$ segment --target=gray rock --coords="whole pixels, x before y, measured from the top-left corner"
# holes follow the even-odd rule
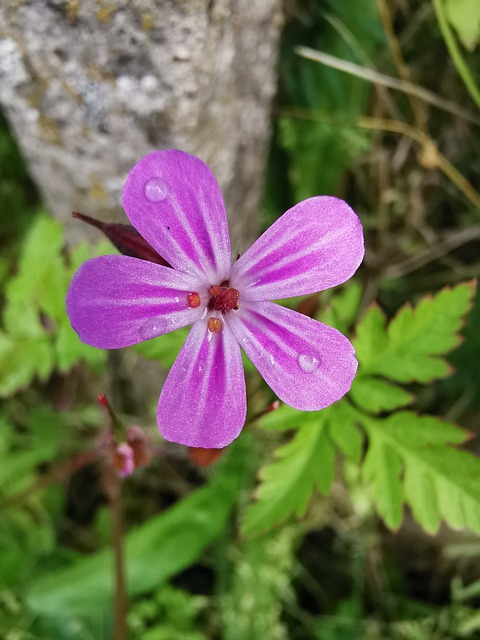
[[[141,156],[153,149],[179,148],[200,156],[211,166],[224,191],[232,230],[234,251],[243,251],[256,235],[272,98],[274,94],[278,41],[282,23],[281,0],[103,0],[2,0],[0,7],[0,103],[15,132],[35,180],[52,215],[66,222],[69,242],[76,242],[92,232],[85,226],[70,220],[71,210],[79,210],[101,219],[125,221],[120,202],[122,185],[128,172]]]

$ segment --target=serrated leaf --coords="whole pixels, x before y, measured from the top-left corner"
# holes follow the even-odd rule
[[[470,283],[465,283],[452,288],[443,289],[436,296],[423,298],[414,309],[407,305],[401,308],[385,331],[385,318],[378,307],[372,307],[364,317],[357,330],[357,336],[354,342],[362,374],[371,374],[385,377],[400,382],[426,382],[449,375],[450,368],[447,362],[440,357],[455,347],[460,342],[457,334],[461,327],[464,316],[469,309],[475,287]]]
[[[300,516],[304,514],[313,491],[317,489],[324,494],[328,494],[333,477],[334,449],[327,430],[328,410],[316,414],[317,420],[300,427],[292,440],[276,450],[274,462],[262,468],[259,475],[261,482],[257,490],[257,501],[248,508],[243,525],[243,533],[247,536],[261,532],[292,515]]]
[[[412,509],[414,517],[425,530],[434,533],[442,519],[454,528],[467,528],[480,533],[480,459],[468,452],[457,449],[451,446],[465,441],[467,434],[453,425],[429,416],[422,417],[409,412],[399,412],[382,421],[357,414],[368,434],[370,444],[363,470],[365,476],[371,481],[379,511],[389,526],[396,527],[400,523],[399,512],[402,501],[398,486],[401,481],[405,501]],[[403,480],[400,476],[403,467]],[[402,463],[395,462],[395,457]]]
[[[40,308],[53,317],[57,318],[63,312],[62,301],[65,274],[64,269],[60,256],[63,244],[62,226],[50,217],[44,216],[39,216],[28,233],[25,243],[23,247],[17,274],[8,284],[6,288],[6,294],[7,302],[15,303],[40,304]]]
[[[32,338],[39,338],[45,335],[45,329],[42,325],[37,310],[30,304],[19,302],[11,303],[6,306],[3,315],[3,323],[6,331],[13,339]]]
[[[363,449],[364,437],[362,433],[356,426],[355,411],[346,401],[340,401],[331,407],[329,410],[332,414],[328,424],[329,433],[332,440],[340,451],[348,458],[355,462],[359,462],[361,458]]]
[[[95,367],[105,362],[107,356],[107,352],[101,349],[97,349],[82,342],[71,326],[67,318],[59,327],[56,336],[55,346],[56,358],[56,363],[59,371],[63,373],[69,371],[78,361],[83,360],[90,366]]]
[[[400,477],[401,462],[394,449],[385,442],[374,438],[370,440],[368,450],[362,468],[363,477],[372,487],[378,511],[390,528],[396,529],[401,522],[403,510],[403,494]]]
[[[53,369],[54,365],[54,357],[53,348],[49,340],[42,336],[15,340],[4,334],[0,334],[0,396],[5,397],[28,385],[36,377],[42,380],[46,379]]]
[[[399,386],[381,379],[367,376],[357,375],[353,382],[350,392],[350,396],[359,407],[368,412],[377,413],[384,411],[390,411],[410,404],[414,399],[412,395]]]
[[[296,429],[305,424],[312,421],[317,422],[317,417],[318,412],[303,412],[284,404],[282,404],[277,410],[266,414],[261,420],[261,427],[268,430],[279,430]]]
[[[317,317],[318,320],[336,328],[344,333],[348,333],[356,318],[359,308],[362,296],[363,289],[359,283],[353,280],[346,285],[337,293],[332,296],[327,307],[320,312]]]

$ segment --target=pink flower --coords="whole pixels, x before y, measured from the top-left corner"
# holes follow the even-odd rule
[[[123,255],[104,256],[85,262],[74,276],[67,297],[67,311],[72,325],[82,341],[99,348],[114,349],[138,343],[191,324],[191,331],[165,383],[158,403],[157,420],[163,438],[196,448],[223,448],[239,435],[246,418],[246,393],[240,346],[279,398],[299,410],[320,410],[341,398],[349,390],[358,366],[351,343],[337,330],[270,301],[317,292],[343,283],[354,274],[364,256],[362,225],[353,210],[342,200],[324,196],[310,198],[287,210],[233,265],[226,215],[221,191],[211,171],[200,159],[176,150],[149,153],[129,173],[123,191],[123,205],[132,224],[143,237],[173,268]]]
[[[118,472],[121,477],[125,477],[131,475],[135,468],[133,449],[126,443],[122,443],[118,444],[114,444],[112,448],[112,456],[114,467]]]

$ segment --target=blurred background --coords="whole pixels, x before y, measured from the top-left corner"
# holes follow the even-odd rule
[[[316,639],[320,640],[480,638],[480,543],[477,537],[442,527],[435,537],[425,534],[406,511],[402,526],[393,533],[382,524],[355,467],[340,459],[330,496],[314,496],[302,521],[290,520],[262,535],[244,539],[238,528],[261,466],[285,435],[253,427],[220,459],[161,441],[154,419],[160,387],[186,335],[181,331],[121,352],[104,353],[81,344],[67,322],[63,300],[72,275],[84,259],[116,250],[100,232],[70,217],[74,209],[104,221],[127,222],[120,205],[122,184],[130,168],[149,150],[175,147],[198,155],[210,165],[224,190],[235,252],[241,252],[288,207],[311,195],[328,194],[346,199],[359,215],[365,228],[367,254],[356,281],[361,295],[361,313],[375,300],[390,318],[406,302],[478,276],[480,261],[480,88],[480,8],[476,0],[331,0],[200,1],[4,0],[0,8],[0,305],[0,636],[8,640],[46,639],[245,640]],[[464,331],[465,342],[450,355],[453,376],[417,389],[416,409],[454,421],[475,434],[480,431],[480,297],[478,293]],[[109,471],[111,416],[97,399],[104,392],[126,426],[140,425],[147,437],[141,446],[149,462],[121,483]],[[252,417],[274,399],[254,369],[246,369]],[[128,605],[122,599],[118,573],[123,557],[127,565]],[[127,620],[128,636],[117,625],[119,615]]]

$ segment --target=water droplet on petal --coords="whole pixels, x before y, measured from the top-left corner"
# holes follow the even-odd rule
[[[319,368],[320,364],[320,360],[316,357],[310,354],[300,354],[298,357],[298,364],[304,373],[310,374],[315,372]]]
[[[146,183],[144,191],[147,199],[152,202],[158,202],[166,198],[168,194],[168,191],[163,181],[159,178],[156,177],[151,179]]]
[[[140,328],[139,333],[143,340],[148,340],[154,338],[167,332],[168,328],[168,321],[163,318],[154,317],[149,319],[144,322]]]

